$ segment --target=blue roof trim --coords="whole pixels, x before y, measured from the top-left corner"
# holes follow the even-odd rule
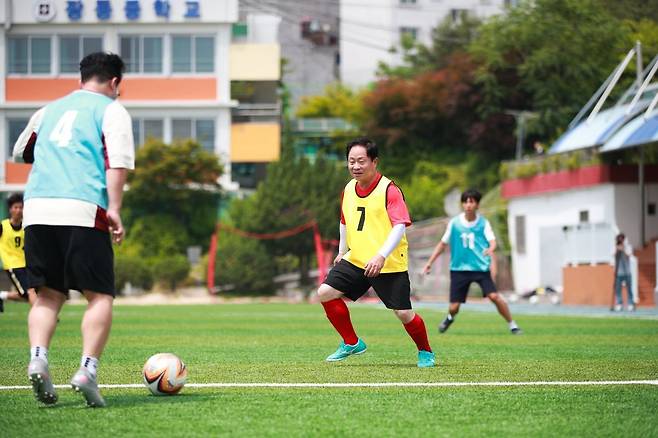
[[[655,137],[658,132],[658,115],[657,115],[647,120],[639,129],[638,129],[625,140],[623,144],[627,146],[655,141]]]

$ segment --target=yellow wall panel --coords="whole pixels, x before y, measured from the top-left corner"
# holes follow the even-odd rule
[[[277,44],[258,44],[241,43],[230,45],[230,67],[229,78],[233,81],[237,80],[250,81],[275,81],[280,79],[280,46]]]
[[[268,162],[278,160],[280,156],[280,125],[277,123],[234,123],[231,128],[231,162]]]

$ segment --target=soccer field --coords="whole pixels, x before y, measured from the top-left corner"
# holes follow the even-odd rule
[[[512,337],[497,314],[464,311],[447,334],[439,335],[435,328],[443,314],[432,310],[422,310],[438,360],[436,369],[417,369],[415,347],[393,314],[378,307],[352,305],[352,318],[358,333],[368,344],[368,353],[332,364],[323,360],[340,342],[319,305],[249,304],[241,305],[170,306],[115,306],[113,331],[99,369],[100,384],[141,384],[141,368],[148,357],[157,352],[174,352],[189,366],[189,384],[226,383],[342,383],[346,386],[278,386],[186,387],[178,397],[151,397],[145,387],[102,389],[109,407],[102,409],[85,409],[83,400],[68,387],[59,389],[60,400],[54,408],[40,407],[29,389],[0,389],[0,433],[3,437],[44,436],[156,436],[334,436],[348,434],[363,436],[421,435],[438,436],[657,436],[658,384],[487,386],[383,386],[392,383],[555,382],[640,381],[658,379],[658,319],[517,316],[526,334]],[[10,304],[0,318],[0,386],[28,385],[25,369],[29,353],[26,326],[27,306]],[[55,384],[66,384],[78,366],[80,351],[79,325],[84,307],[69,305],[65,307],[49,354]],[[359,383],[383,384],[372,386],[350,386]]]

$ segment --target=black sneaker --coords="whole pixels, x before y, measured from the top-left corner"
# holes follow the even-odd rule
[[[440,333],[443,333],[447,331],[449,327],[454,321],[454,319],[450,319],[446,317],[443,322],[439,325],[438,329]]]
[[[3,313],[4,311],[4,300],[2,299],[0,299],[0,313]]]
[[[515,335],[519,335],[523,334],[523,332],[519,327],[515,327],[515,328],[510,329],[511,334]]]

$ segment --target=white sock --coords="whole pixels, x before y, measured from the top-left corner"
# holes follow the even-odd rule
[[[43,360],[47,363],[48,363],[48,350],[46,347],[40,346],[35,346],[30,348],[31,360],[32,360],[36,358],[39,358]]]
[[[0,291],[0,300],[6,300],[9,294],[9,292],[5,291]]]
[[[450,313],[447,315],[447,319],[450,321],[452,321],[454,319],[452,315]]]
[[[514,320],[513,320],[508,323],[510,331],[511,330],[518,328],[518,326]]]
[[[80,366],[88,370],[92,375],[95,378],[97,375],[98,362],[99,362],[98,358],[83,355],[81,359],[81,361]]]

